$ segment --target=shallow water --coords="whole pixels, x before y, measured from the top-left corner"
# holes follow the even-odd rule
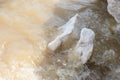
[[[1,3],[0,10],[0,80],[56,80],[120,80],[120,44],[120,35],[114,32],[113,30],[116,25],[116,23],[112,16],[108,14],[107,9],[107,4],[106,0],[97,0],[97,2],[89,4],[87,3],[80,2],[76,0],[68,0],[64,1],[54,0],[47,1],[49,0],[12,0],[8,1],[8,0],[3,1],[1,0],[0,5]],[[81,65],[80,62],[79,55],[74,54],[73,48],[74,48],[78,40],[71,40],[64,44],[55,52],[51,52],[51,51],[47,49],[47,44],[54,39],[57,35],[61,34],[61,32],[56,30],[58,27],[66,23],[72,16],[76,14],[77,12],[79,15],[78,20],[75,25],[78,26],[91,28],[95,32],[96,36],[96,38],[94,42],[94,49],[93,54],[89,61],[84,65]]]

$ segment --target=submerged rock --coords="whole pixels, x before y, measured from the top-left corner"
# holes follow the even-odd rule
[[[120,24],[117,24],[117,26],[115,30],[117,34],[120,34]]]
[[[63,42],[64,45],[66,41],[69,42],[69,39],[75,38],[73,39],[79,39],[80,37],[80,39],[77,44],[75,48],[75,52],[81,55],[81,63],[84,64],[85,64],[92,54],[93,46],[93,41],[95,37],[95,33],[90,29],[86,28],[83,28],[80,32],[80,27],[75,26],[76,21],[78,14],[77,14],[71,18],[67,23],[59,28],[59,30],[61,30],[64,32],[60,35],[59,35],[52,41],[48,44],[48,48],[52,51],[56,51],[60,46]],[[81,35],[80,33],[81,31]]]
[[[108,1],[108,5],[107,9],[108,7],[108,12],[113,16],[118,23],[120,23],[120,0],[107,0]]]
[[[94,3],[98,0],[78,0],[78,1],[86,3]]]
[[[95,33],[90,29],[84,28],[81,30],[80,39],[76,47],[76,52],[81,55],[81,61],[84,65],[86,63],[92,54],[93,48],[93,41],[95,37]]]
[[[85,6],[73,3],[72,2],[67,0],[62,0],[64,1],[60,1],[62,2],[56,6],[59,7],[63,9],[70,10],[78,10],[84,8],[85,8]],[[76,1],[75,0],[75,2],[76,2]]]
[[[67,23],[59,28],[59,29],[63,31],[64,32],[60,35],[55,38],[57,39],[55,39],[51,42],[48,44],[48,48],[53,51],[55,51],[61,44],[62,43],[63,43],[69,39],[70,38],[79,38],[79,30],[78,32],[79,28],[74,26],[76,25],[75,24],[78,14],[77,14],[71,18]]]
[[[63,9],[69,10],[73,10],[74,11],[82,9],[92,4],[97,2],[99,0],[61,0],[61,3],[57,4],[57,7],[59,7]]]

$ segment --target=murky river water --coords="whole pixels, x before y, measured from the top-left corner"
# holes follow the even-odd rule
[[[114,28],[116,25],[116,23],[112,16],[108,14],[107,9],[107,4],[106,0],[97,0],[97,2],[89,4],[84,2],[81,2],[82,0],[46,0],[0,0],[0,80],[120,80],[120,34],[116,33],[114,33]],[[52,52],[47,49],[47,47],[48,43],[56,37],[56,36],[61,33],[56,29],[60,26],[66,23],[72,16],[76,14],[77,12],[79,15],[78,21],[76,22],[76,26],[81,26],[81,28],[86,27],[91,28],[95,33],[96,34],[96,38],[94,42],[94,50],[91,59],[84,65],[80,65],[79,55],[75,55],[73,49],[75,45],[77,40],[72,40],[68,41],[67,46],[63,45],[56,52]]]

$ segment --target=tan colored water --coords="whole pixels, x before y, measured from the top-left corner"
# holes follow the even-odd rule
[[[45,21],[46,21],[53,15],[52,10],[54,6],[55,2],[54,0],[53,1],[43,0],[11,0],[7,1],[8,0],[1,2],[0,13],[0,80],[38,80],[34,72],[35,67],[37,67],[41,62],[43,57],[44,51],[47,45],[45,40],[44,38],[45,34],[44,34],[45,32],[41,26]]]
[[[78,0],[65,0],[69,2],[69,3],[67,7],[63,8],[63,7],[68,4],[61,4],[65,1],[53,0],[0,0],[0,80],[77,80],[81,79],[86,80],[90,79],[91,80],[110,80],[109,76],[113,75],[112,76],[111,80],[119,80],[119,72],[115,74],[115,70],[119,70],[120,64],[120,54],[119,56],[120,50],[120,45],[119,43],[120,37],[117,35],[112,34],[112,29],[115,25],[116,23],[112,17],[107,13],[106,8],[107,5],[105,0],[98,0],[98,2],[94,4],[87,5],[83,5],[88,6],[81,9],[76,9],[78,10],[71,9],[70,4],[78,5],[82,4],[79,2],[75,2]],[[85,26],[90,28],[94,30],[96,34],[96,39],[94,45],[95,45],[93,53],[93,55],[86,65],[80,65],[79,62],[78,55],[75,55],[71,48],[73,48],[76,43],[76,41],[68,41],[67,46],[62,46],[59,50],[54,53],[50,52],[47,48],[47,44],[57,36],[57,35],[61,33],[56,31],[58,26],[62,25],[69,20],[72,16],[76,14],[77,12],[80,16],[76,26],[81,26],[81,27]],[[104,57],[103,58],[103,54],[107,52],[111,54]],[[60,4],[65,5],[61,7],[60,8]],[[110,55],[114,55],[115,52],[115,57]],[[70,42],[71,44],[68,43]]]

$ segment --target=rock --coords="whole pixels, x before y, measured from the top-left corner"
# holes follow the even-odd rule
[[[63,32],[61,35],[57,36],[57,38],[53,40],[53,41],[48,44],[48,48],[53,51],[55,51],[61,44],[62,43],[63,43],[69,39],[69,37],[72,38],[79,38],[79,28],[74,26],[76,25],[75,24],[78,14],[77,14],[71,18],[67,23],[59,28],[59,30],[62,30]]]
[[[112,61],[115,57],[115,51],[112,49],[108,50],[106,50],[103,55],[102,57],[104,62],[110,60]]]
[[[62,3],[57,4],[57,7],[59,7],[63,9],[70,10],[77,10],[87,7],[79,4],[72,3],[71,1],[64,0],[62,1],[60,2]]]
[[[76,48],[76,52],[81,55],[81,60],[82,64],[85,64],[88,60],[92,54],[93,48],[93,41],[95,37],[95,33],[90,29],[86,28],[84,28],[81,30],[80,39],[77,44]]]
[[[120,24],[117,24],[117,26],[115,30],[117,34],[120,34]]]
[[[62,30],[63,32],[62,34],[58,36],[52,41],[48,44],[48,48],[52,51],[56,51],[60,46],[61,44],[65,44],[66,41],[70,41],[68,40],[73,38],[75,39],[79,39],[80,37],[80,39],[77,44],[75,50],[75,52],[81,55],[81,60],[82,64],[85,64],[92,54],[93,48],[93,41],[95,37],[95,33],[90,29],[86,28],[83,28],[81,31],[81,35],[80,32],[80,27],[76,27],[75,24],[78,14],[77,14],[71,18],[67,23],[59,28],[59,30]]]
[[[78,1],[90,4],[90,3],[94,3],[98,1],[96,0],[78,0]]]
[[[108,8],[107,6],[108,11],[115,19],[119,24],[120,22],[120,0],[107,0],[108,4]]]
[[[99,0],[61,0],[61,3],[57,4],[57,7],[59,7],[63,9],[70,10],[79,10],[85,8],[87,6],[88,6],[93,3],[95,3]]]

